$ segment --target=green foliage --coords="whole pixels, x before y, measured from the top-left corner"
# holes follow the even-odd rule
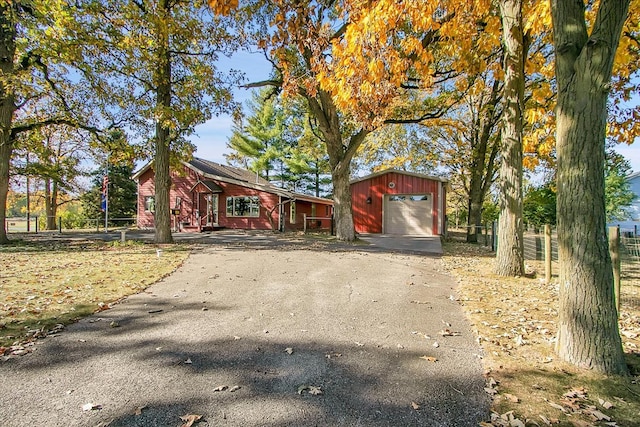
[[[130,137],[135,137],[147,155],[152,154],[157,128],[168,129],[172,155],[189,156],[195,147],[185,139],[194,132],[196,126],[211,118],[215,114],[234,111],[237,106],[232,100],[231,87],[238,84],[241,75],[235,71],[220,73],[215,66],[219,56],[229,54],[237,43],[232,35],[234,24],[227,18],[214,16],[204,1],[182,2],[115,0],[81,0],[73,9],[75,25],[68,26],[66,35],[79,42],[74,54],[91,89],[100,100],[102,113],[111,121],[125,123],[130,130]],[[166,100],[160,96],[165,92],[171,93]]]
[[[482,224],[489,224],[498,219],[500,212],[499,206],[495,202],[491,201],[485,201],[482,208]]]
[[[312,131],[305,104],[299,99],[283,100],[275,95],[272,89],[264,89],[253,94],[249,104],[249,114],[245,121],[237,120],[233,129],[233,133],[228,142],[228,146],[233,152],[226,156],[228,161],[247,168],[259,174],[264,178],[284,188],[299,192],[326,196],[326,187],[332,181],[327,177],[328,169],[328,161],[320,140]]]
[[[626,177],[631,169],[629,162],[621,155],[610,149],[606,151],[605,160],[605,201],[607,222],[623,220],[628,217],[626,210],[633,202],[636,197],[632,191],[629,183]]]
[[[556,225],[556,193],[550,182],[537,187],[532,186],[527,189],[524,196],[523,207],[523,217],[526,223],[538,228],[547,224]]]

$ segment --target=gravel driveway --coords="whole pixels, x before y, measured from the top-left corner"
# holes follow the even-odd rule
[[[177,272],[138,295],[67,328],[62,334],[39,341],[34,353],[0,362],[0,426],[180,426],[180,416],[195,414],[204,416],[198,425],[221,426],[475,426],[488,415],[489,399],[485,393],[477,343],[459,304],[449,297],[456,291],[453,279],[441,270],[439,258],[393,253],[344,250],[226,246],[206,246],[197,249]],[[99,405],[94,410],[82,410],[88,404]]]

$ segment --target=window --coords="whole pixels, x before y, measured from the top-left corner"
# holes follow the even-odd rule
[[[291,201],[290,204],[290,224],[295,224],[296,222],[296,203],[295,201]]]
[[[399,201],[424,201],[428,200],[428,195],[392,195],[394,196],[389,196],[388,200],[392,202]]]
[[[258,196],[234,196],[232,197],[227,197],[226,202],[226,212],[227,216],[246,217],[259,217],[259,200]]]
[[[146,196],[144,200],[145,212],[155,212],[155,196]]]

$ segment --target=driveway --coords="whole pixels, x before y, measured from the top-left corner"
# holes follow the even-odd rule
[[[299,245],[271,244],[260,237],[259,244],[228,243],[201,245],[174,274],[114,307],[74,324],[58,335],[39,341],[33,353],[0,361],[0,423],[4,426],[179,426],[183,415],[203,415],[200,425],[233,426],[475,426],[488,415],[489,399],[485,392],[478,347],[470,326],[455,298],[455,282],[443,271],[438,258],[400,253],[321,245],[302,250]],[[82,410],[90,402],[96,409]]]

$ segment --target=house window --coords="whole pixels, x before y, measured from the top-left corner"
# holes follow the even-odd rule
[[[296,203],[295,201],[291,201],[290,204],[290,224],[295,224],[296,222]]]
[[[146,196],[144,200],[145,212],[155,212],[155,196]]]
[[[234,196],[232,197],[227,197],[226,202],[226,212],[227,216],[242,217],[259,217],[259,200],[258,196]]]

